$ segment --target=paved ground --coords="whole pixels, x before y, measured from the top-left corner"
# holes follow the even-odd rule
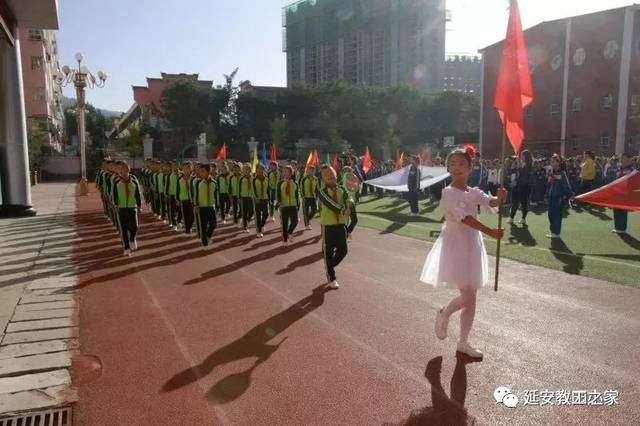
[[[204,252],[195,241],[172,232],[146,214],[141,217],[140,250],[131,258],[123,258],[115,233],[100,214],[97,196],[80,199],[77,223],[81,239],[74,258],[79,265],[81,344],[83,353],[96,356],[103,367],[100,378],[93,370],[77,378],[81,396],[74,418],[82,425],[166,424],[303,425],[440,424],[631,424],[640,417],[640,341],[640,289],[504,261],[500,292],[482,291],[472,341],[485,351],[485,361],[476,364],[454,356],[458,319],[452,319],[451,337],[443,342],[434,339],[432,327],[436,308],[453,296],[449,291],[435,291],[416,280],[430,245],[420,241],[361,228],[350,246],[351,253],[339,271],[341,290],[326,292],[322,287],[324,277],[317,230],[299,235],[293,249],[281,249],[277,229],[272,224],[263,241],[226,226],[215,233],[213,250]],[[525,390],[619,391],[619,404],[611,406],[522,406],[512,409],[496,404],[492,394],[498,386],[507,386],[523,400]]]
[[[74,222],[76,207],[75,184],[43,184],[32,188],[34,205],[38,212],[36,217],[0,220],[0,326],[0,417],[17,411],[47,408],[64,405],[75,400],[74,392],[69,389],[71,378],[69,370],[71,363],[73,351],[77,346],[77,312],[70,288],[77,284],[72,256],[73,240],[76,236]]]

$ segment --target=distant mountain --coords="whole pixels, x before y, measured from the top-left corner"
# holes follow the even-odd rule
[[[119,111],[114,111],[98,108],[96,109],[104,116],[108,118],[119,117],[124,113]],[[65,110],[70,108],[74,108],[76,104],[76,99],[63,96],[62,99],[62,105]]]

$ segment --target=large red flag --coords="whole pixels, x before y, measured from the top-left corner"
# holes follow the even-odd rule
[[[271,145],[270,154],[270,161],[277,161],[277,149],[275,144],[273,144]]]
[[[226,144],[223,144],[218,153],[215,159],[218,160],[225,160],[227,159],[227,155]]]
[[[364,174],[368,174],[369,171],[372,167],[372,159],[368,147],[366,147],[365,153],[363,158],[362,167]]]
[[[497,82],[494,105],[498,112],[508,138],[512,145],[515,152],[519,154],[524,137],[524,110],[533,100],[534,96],[529,69],[528,56],[521,23],[517,0],[510,0],[510,14],[506,38],[504,43],[499,74]]]
[[[637,170],[605,186],[576,197],[577,200],[605,207],[614,208],[624,210],[629,210],[640,211],[640,174]]]

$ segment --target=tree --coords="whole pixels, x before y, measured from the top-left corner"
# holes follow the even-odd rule
[[[173,130],[173,140],[166,141],[165,149],[171,157],[175,157],[185,145],[190,144],[198,135],[204,131],[207,114],[207,105],[209,93],[194,81],[178,80],[169,84],[164,90],[161,97],[161,101],[164,112],[164,117]]]
[[[284,152],[282,148],[286,146],[287,136],[287,122],[285,118],[276,118],[270,122],[271,138],[271,142],[277,146],[278,153]]]
[[[44,156],[46,149],[46,135],[37,123],[33,123],[29,129],[28,134],[28,152],[29,166],[31,171],[41,168],[44,162],[45,156]]]
[[[134,157],[138,157],[143,154],[142,137],[140,130],[135,125],[130,125],[127,129],[127,135],[118,139],[118,150],[122,152],[127,152],[130,156]]]

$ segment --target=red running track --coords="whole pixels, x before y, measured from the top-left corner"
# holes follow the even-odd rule
[[[577,277],[571,282],[562,282],[564,274],[505,261],[501,292],[481,291],[472,339],[485,353],[485,360],[476,364],[455,356],[458,318],[451,319],[450,338],[440,343],[432,334],[435,310],[454,294],[425,287],[417,278],[429,246],[423,242],[360,228],[350,246],[350,253],[338,272],[341,290],[325,292],[318,230],[300,232],[293,247],[281,248],[279,231],[273,223],[262,241],[227,225],[215,231],[213,249],[204,252],[196,241],[175,233],[146,213],[142,214],[138,251],[130,258],[124,258],[116,234],[103,217],[97,195],[80,199],[77,223],[81,238],[75,254],[80,269],[81,350],[99,357],[104,368],[99,378],[81,386],[75,420],[80,425],[321,425],[446,424],[625,424],[640,417],[638,404],[640,376],[638,372],[640,346],[638,342],[640,293],[637,289]],[[619,389],[621,404],[610,407],[527,406],[510,409],[494,403],[493,390],[499,386],[524,389]]]

